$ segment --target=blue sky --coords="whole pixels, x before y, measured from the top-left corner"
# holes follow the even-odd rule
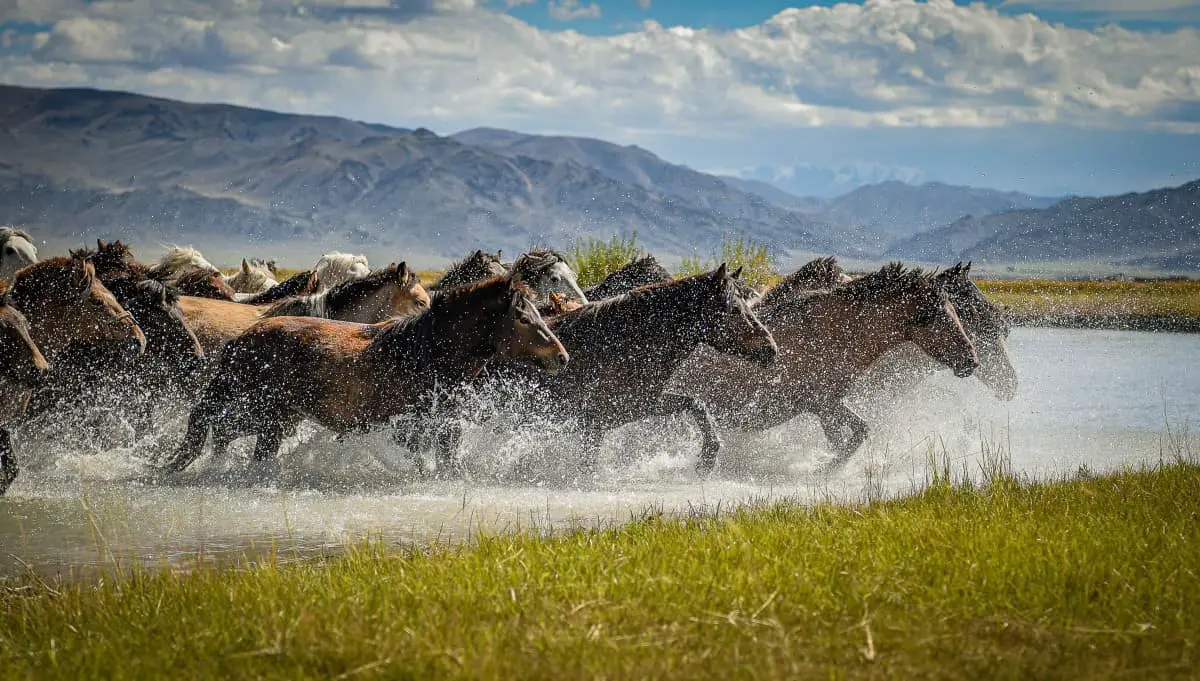
[[[482,125],[536,133],[590,136],[642,147],[702,170],[765,180],[798,194],[828,196],[879,180],[938,181],[1049,195],[1119,193],[1200,179],[1200,0],[1008,0],[969,4],[940,0],[870,0],[860,4],[655,0],[131,0],[0,0],[0,83],[114,88],[194,101],[217,101],[289,111],[330,114],[406,127],[424,126],[444,134]]]

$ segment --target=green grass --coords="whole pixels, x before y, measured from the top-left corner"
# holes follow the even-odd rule
[[[988,280],[979,280],[978,285],[988,298],[1004,305],[1015,315],[1034,320],[1047,317],[1087,317],[1098,318],[1157,317],[1187,320],[1200,320],[1200,280],[1127,281]]]
[[[941,475],[925,490],[906,499],[857,505],[777,505],[680,520],[652,516],[617,529],[581,530],[550,538],[515,535],[480,538],[471,545],[397,553],[369,543],[336,558],[285,565],[271,563],[240,569],[198,568],[192,572],[140,571],[95,582],[9,588],[0,601],[0,676],[8,678],[470,678],[474,679],[713,678],[1194,678],[1200,629],[1200,466],[1182,462],[1146,470],[1027,486],[997,474],[987,486],[950,485]]]
[[[613,235],[608,242],[593,238],[579,239],[568,249],[567,256],[570,264],[577,276],[578,284],[583,287],[599,284],[610,274],[618,270],[630,262],[644,255],[645,251],[636,244],[637,235],[635,230],[627,239],[624,235]]]

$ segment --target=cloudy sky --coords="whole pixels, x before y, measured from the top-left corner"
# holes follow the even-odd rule
[[[1047,194],[1104,194],[1181,184],[1200,176],[1200,0],[991,0],[967,4],[944,0],[870,0],[858,3],[744,0],[0,0],[0,83],[114,88],[197,101],[219,101],[290,111],[331,114],[448,134],[479,125],[541,133],[586,135],[644,147],[670,160],[705,170],[766,179],[797,193],[827,195],[883,179],[950,182]]]

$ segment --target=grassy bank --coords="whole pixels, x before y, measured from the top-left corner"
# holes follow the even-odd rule
[[[1159,330],[1200,331],[1200,281],[1063,281],[1027,280],[981,280],[976,282],[989,298],[1007,306],[1017,324],[1095,328],[1125,328]]]
[[[0,676],[8,678],[434,678],[956,678],[1180,678],[1195,675],[1200,637],[1200,466],[1179,463],[1162,469],[1023,486],[1002,478],[984,489],[935,484],[911,498],[865,506],[775,506],[683,521],[650,518],[616,529],[572,533],[551,539],[521,536],[486,538],[471,546],[398,554],[371,546],[325,561],[179,574],[142,572],[87,585],[33,585],[4,592],[0,614]]]

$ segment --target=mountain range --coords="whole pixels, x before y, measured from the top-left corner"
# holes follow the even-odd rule
[[[221,104],[194,104],[121,92],[0,86],[0,222],[20,224],[58,248],[114,236],[140,243],[191,242],[222,258],[248,250],[304,259],[332,247],[391,251],[411,259],[456,257],[480,246],[514,253],[538,242],[563,246],[576,238],[636,231],[641,244],[667,257],[708,252],[726,235],[744,235],[778,249],[867,258],[894,256],[942,262],[965,255],[984,260],[1086,258],[1188,268],[1200,246],[1195,234],[1195,201],[1168,189],[1147,200],[1125,197],[1056,199],[933,183],[915,186],[893,181],[865,186],[833,199],[800,198],[761,181],[709,174],[669,162],[644,149],[587,138],[538,135],[481,127],[449,135],[320,116],[279,113]]]

